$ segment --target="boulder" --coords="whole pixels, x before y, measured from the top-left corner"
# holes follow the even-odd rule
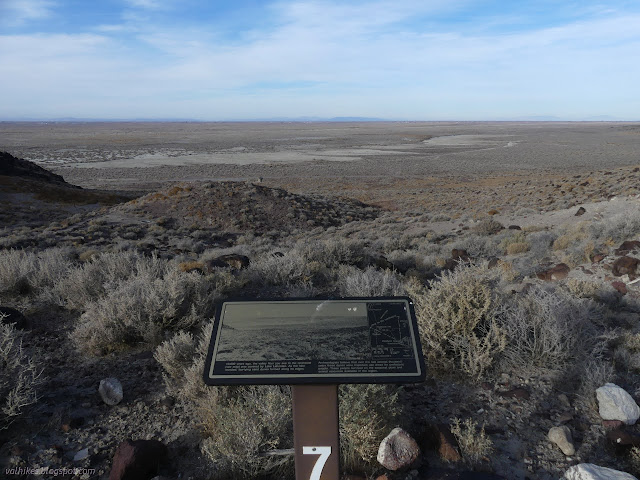
[[[573,466],[566,471],[563,477],[566,480],[639,480],[635,477],[627,473],[609,468],[599,466],[592,464],[583,463]]]
[[[575,448],[573,444],[572,435],[570,429],[566,426],[562,426],[552,427],[548,433],[548,439],[553,443],[558,446],[564,455],[570,456],[575,454]]]
[[[620,256],[613,264],[612,268],[612,272],[613,276],[632,275],[636,273],[637,266],[640,261],[636,258],[625,256]]]
[[[640,241],[636,240],[632,240],[634,241],[625,241],[615,250],[615,254],[620,255],[624,255],[632,251],[634,251],[640,249]]]
[[[22,313],[15,309],[7,307],[0,306],[0,323],[7,324],[15,324],[14,326],[19,329],[24,329],[28,328],[28,321]]]
[[[378,462],[384,467],[393,471],[409,467],[420,456],[420,449],[417,443],[407,432],[400,428],[396,428],[391,431],[389,435],[383,439],[379,447],[377,458]]]
[[[168,449],[162,442],[155,440],[127,440],[120,443],[115,452],[111,471],[109,476],[109,480],[149,480],[158,474],[159,465],[167,460],[168,454]]]
[[[227,254],[208,261],[205,264],[207,271],[210,272],[217,267],[230,267],[239,270],[243,269],[248,267],[250,263],[250,259],[246,256],[237,254]]]
[[[632,397],[622,388],[612,383],[608,383],[596,390],[596,394],[599,406],[599,414],[605,420],[619,420],[628,425],[633,425],[640,417],[640,409]]]
[[[614,430],[610,430],[606,435],[607,439],[616,446],[621,447],[640,447],[640,435],[633,433],[629,433],[619,428]]]
[[[111,377],[101,380],[99,386],[98,390],[100,395],[102,399],[106,404],[111,406],[116,405],[123,399],[123,390],[120,381],[116,378]]]
[[[564,263],[560,263],[550,269],[537,273],[536,276],[540,279],[546,281],[555,281],[563,279],[567,277],[570,271],[570,267]]]

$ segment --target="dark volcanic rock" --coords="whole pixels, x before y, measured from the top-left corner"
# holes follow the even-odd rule
[[[537,277],[542,280],[549,281],[561,280],[567,277],[570,270],[569,266],[563,263],[561,263],[547,270],[537,273]]]
[[[61,183],[71,187],[71,185],[64,181],[63,177],[55,174],[27,160],[17,158],[6,152],[0,152],[0,175],[24,177],[50,183]]]
[[[576,213],[575,212],[575,216],[580,216],[582,215],[587,211],[583,208],[585,207],[580,207]]]
[[[119,445],[115,453],[113,461],[112,469],[109,476],[109,480],[148,480],[154,477],[157,473],[160,464],[166,461],[168,454],[168,449],[162,442],[155,440],[126,440]]]
[[[635,258],[626,256],[622,256],[616,260],[613,264],[612,273],[615,276],[621,276],[627,274],[635,274],[639,260]]]
[[[632,251],[636,250],[640,248],[640,241],[635,240],[633,241],[625,241],[615,250],[615,254],[620,255],[624,255]]]

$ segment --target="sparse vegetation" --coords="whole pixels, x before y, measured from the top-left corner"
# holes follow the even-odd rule
[[[463,421],[456,417],[452,420],[451,431],[457,441],[461,451],[464,461],[471,466],[476,466],[491,455],[493,451],[493,443],[489,438],[485,432],[484,425],[479,428],[475,420],[468,418]]]
[[[421,330],[421,340],[427,364],[434,372],[451,374],[457,372],[475,378],[481,377],[492,368],[498,354],[506,348],[507,336],[499,321],[500,305],[494,286],[496,280],[490,271],[480,266],[470,265],[457,267],[453,272],[443,274],[439,281],[431,281],[429,290],[413,281],[408,287],[408,293],[415,302],[416,314]]]
[[[22,335],[13,325],[2,323],[7,316],[0,314],[0,368],[0,429],[6,429],[15,418],[24,412],[25,408],[37,402],[37,387],[42,381],[42,369],[38,366],[34,357],[23,348]]]

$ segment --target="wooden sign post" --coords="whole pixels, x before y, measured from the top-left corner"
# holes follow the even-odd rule
[[[424,363],[412,301],[406,297],[375,297],[371,298],[247,300],[224,301],[217,310],[203,377],[206,385],[234,385],[283,384],[292,386],[296,480],[338,480],[340,474],[338,385],[346,383],[410,383],[423,381],[425,376]]]
[[[340,455],[339,448],[338,385],[297,385],[292,387],[294,442],[296,479],[323,480],[339,480],[340,473],[339,462]]]

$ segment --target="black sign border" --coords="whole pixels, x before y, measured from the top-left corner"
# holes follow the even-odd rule
[[[407,296],[381,296],[379,297],[301,297],[279,298],[237,298],[222,300],[215,303],[216,311],[214,323],[204,367],[203,380],[206,385],[213,386],[248,385],[298,385],[321,384],[393,384],[420,383],[425,381],[426,375],[425,365],[415,313],[413,300]],[[378,377],[374,375],[348,378],[342,376],[298,377],[278,378],[274,377],[254,378],[247,378],[235,377],[210,379],[209,374],[213,357],[214,347],[221,321],[222,306],[226,303],[251,302],[314,301],[376,301],[379,300],[389,301],[390,300],[407,301],[413,334],[415,341],[420,372],[419,374],[396,377]]]

